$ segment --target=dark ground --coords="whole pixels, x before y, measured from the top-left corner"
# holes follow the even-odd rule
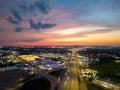
[[[0,90],[6,90],[7,88],[14,87],[17,83],[19,78],[23,76],[25,73],[22,72],[24,71],[16,70],[12,70],[10,71],[0,72]]]

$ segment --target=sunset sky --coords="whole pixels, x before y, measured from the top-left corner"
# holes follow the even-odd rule
[[[52,45],[103,45],[116,46],[120,46],[120,0],[0,0],[0,45]]]

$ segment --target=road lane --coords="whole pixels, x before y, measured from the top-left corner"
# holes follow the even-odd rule
[[[74,63],[72,62],[74,62],[73,60],[70,64],[69,62],[69,67],[67,68],[65,73],[66,73],[63,78],[59,88],[59,90],[79,90],[78,87],[78,83],[77,74],[76,70],[77,71],[75,67],[74,68]]]
[[[86,84],[85,83],[80,74],[81,73],[80,70],[77,60],[77,54],[76,50],[77,49],[73,50],[72,54],[72,58],[71,56],[72,60],[68,63],[66,70],[65,75],[64,75],[60,85],[58,89],[59,90],[87,90]],[[81,82],[78,81],[78,77],[79,77]]]

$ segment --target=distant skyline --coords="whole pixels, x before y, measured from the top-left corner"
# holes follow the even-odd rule
[[[0,45],[42,45],[40,46],[49,45],[66,45],[64,46],[71,45],[93,45],[98,46],[96,45],[120,46],[120,0],[11,0],[0,0]]]

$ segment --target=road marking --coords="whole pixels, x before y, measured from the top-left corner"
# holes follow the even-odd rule
[[[67,76],[67,81],[69,78],[69,76]]]
[[[70,71],[69,69],[68,72]]]
[[[67,83],[67,81],[65,81],[64,85],[68,84]]]

